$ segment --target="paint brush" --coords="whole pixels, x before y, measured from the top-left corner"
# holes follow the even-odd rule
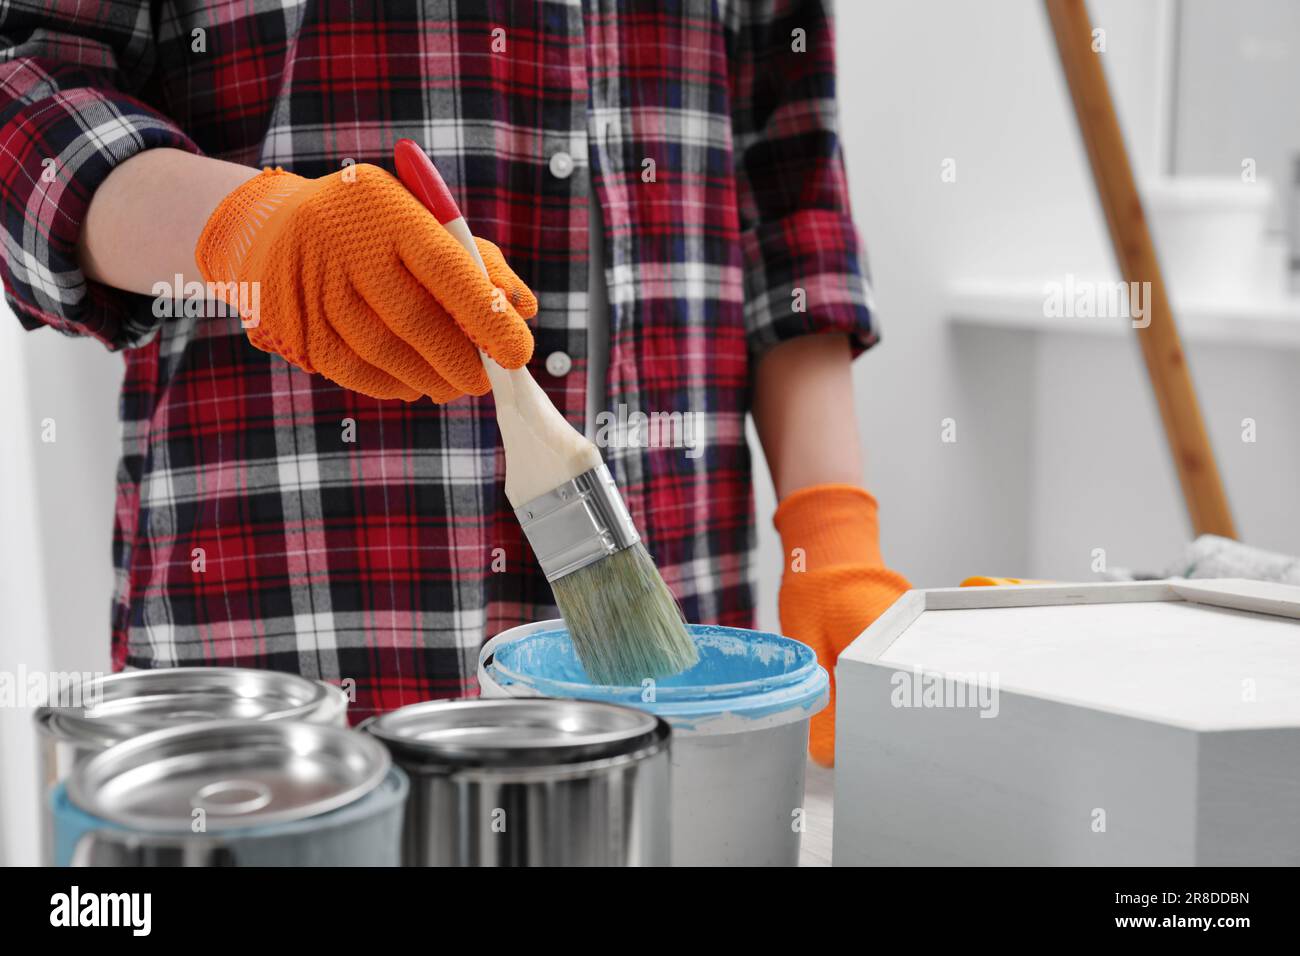
[[[491,385],[506,458],[505,493],[547,578],[588,677],[600,684],[632,684],[677,673],[698,662],[698,654],[677,604],[647,552],[625,504],[596,446],[569,424],[525,368],[508,371],[483,354],[483,363]],[[482,269],[483,264],[466,221],[436,167],[416,142],[405,138],[395,145],[395,165],[399,179],[467,250]]]

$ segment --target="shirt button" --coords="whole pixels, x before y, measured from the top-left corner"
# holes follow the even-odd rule
[[[562,377],[568,374],[572,367],[572,359],[568,354],[562,351],[557,351],[552,353],[546,358],[545,365],[547,372],[554,377]]]
[[[552,175],[558,179],[565,179],[569,177],[574,170],[574,161],[572,156],[568,152],[560,151],[552,155],[549,161],[549,169]]]

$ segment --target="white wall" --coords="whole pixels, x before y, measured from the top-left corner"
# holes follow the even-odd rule
[[[1293,182],[1293,164],[1300,155],[1300,98],[1294,94],[1300,87],[1300,5],[1291,0],[1182,0],[1179,19],[1179,68],[1172,133],[1175,145],[1173,171],[1181,175],[1235,175],[1244,157],[1255,159],[1257,175],[1285,188]],[[1283,202],[1279,202],[1273,218],[1276,229],[1284,228]]]
[[[0,554],[0,605],[6,609],[4,634],[0,642],[0,679],[7,674],[15,682],[21,666],[40,670],[47,666],[47,627],[42,569],[30,550],[38,537],[38,517],[31,503],[36,494],[31,451],[33,424],[27,411],[26,372],[18,340],[21,333],[0,306],[0,401],[13,412],[7,417],[11,428],[0,470],[0,523],[4,544]],[[15,703],[0,710],[0,863],[30,862],[35,848],[28,835],[33,828],[25,822],[34,819],[37,782],[29,770],[36,756],[30,725],[30,710]]]
[[[1030,570],[1036,576],[1068,580],[1092,580],[1093,549],[1104,549],[1107,566],[1162,573],[1173,567],[1190,536],[1180,491],[1136,348],[1125,337],[1093,335],[1044,336],[1029,385],[1035,408]],[[1300,407],[1300,351],[1195,342],[1186,349],[1198,389],[1203,414],[1226,487],[1240,539],[1251,546],[1300,555],[1300,509],[1295,506],[1300,466],[1300,436],[1295,427],[1295,410]],[[1242,419],[1256,420],[1256,442],[1242,442]]]
[[[950,328],[944,300],[953,284],[972,277],[1036,277],[1041,280],[1067,272],[1089,275],[1114,271],[1102,220],[1046,17],[1038,0],[972,3],[955,0],[838,2],[837,16],[842,128],[856,220],[866,242],[883,328],[883,341],[856,363],[859,414],[868,462],[868,483],[880,501],[883,550],[887,560],[919,586],[953,586],[973,574],[1036,575],[1034,531],[1033,400],[1034,337],[1023,333],[957,333]],[[1163,3],[1094,2],[1093,21],[1107,30],[1106,66],[1140,166],[1154,167],[1160,139],[1158,76],[1166,63],[1159,39],[1167,12]],[[766,475],[760,480],[762,624],[776,627],[775,594],[780,569],[779,546],[766,518],[773,504]],[[940,442],[941,420],[956,420],[957,442]],[[956,182],[941,181],[941,165],[948,157],[956,161]]]
[[[46,330],[26,335],[4,305],[0,305],[0,386],[10,428],[0,473],[0,525],[4,530],[0,553],[0,605],[5,608],[5,636],[0,642],[0,673],[12,680],[23,671],[107,671],[109,662],[109,609],[112,584],[111,535],[116,460],[119,437],[116,410],[122,372],[121,360],[90,341],[71,339]],[[29,706],[0,708],[0,863],[34,863],[37,859],[35,743]],[[53,420],[53,441],[45,441],[47,420]]]
[[[1167,570],[1189,536],[1180,493],[1136,351],[1124,337],[1041,336],[1030,390],[1035,399],[1034,526],[1031,567],[1036,575],[1067,578],[1089,577],[1092,548],[1105,548],[1108,563],[1149,571]],[[1180,175],[1238,177],[1244,157],[1255,158],[1258,176],[1287,191],[1291,158],[1300,147],[1296,97],[1284,95],[1300,78],[1300,10],[1289,0],[1242,0],[1228,5],[1211,0],[1184,0],[1177,6],[1178,70],[1170,102],[1168,170]],[[1300,435],[1295,427],[1295,410],[1300,407],[1299,353],[1295,350],[1189,340],[1185,344],[1207,426],[1225,482],[1241,539],[1255,547],[1300,554],[1300,510],[1293,504],[1300,466]],[[1256,442],[1242,442],[1242,419],[1253,418],[1259,428]],[[1273,290],[1261,286],[1242,297],[1272,295]],[[1280,227],[1282,202],[1272,218]],[[1181,290],[1170,288],[1177,307]]]

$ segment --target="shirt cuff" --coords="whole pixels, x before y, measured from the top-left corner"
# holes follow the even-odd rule
[[[859,243],[853,223],[840,211],[806,210],[770,223],[759,223],[746,233],[743,240],[746,263],[745,319],[751,363],[774,345],[803,335],[826,333],[848,334],[855,356],[878,342],[870,285],[861,260]]]
[[[88,88],[73,88],[36,101],[9,114],[0,135],[7,148],[0,160],[5,255],[0,257],[0,271],[8,303],[26,329],[47,325],[69,334],[94,336],[114,350],[144,344],[152,338],[163,320],[153,314],[152,297],[119,291],[88,280],[78,265],[77,246],[87,209],[96,189],[116,166],[148,148],[170,147],[198,153],[198,147],[171,120],[129,96]]]

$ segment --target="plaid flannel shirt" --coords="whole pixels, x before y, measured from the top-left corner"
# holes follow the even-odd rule
[[[691,621],[752,625],[753,506],[745,424],[753,362],[770,345],[805,333],[844,332],[862,349],[875,339],[837,139],[833,38],[827,5],[816,0],[387,0],[7,0],[0,8],[0,160],[4,286],[23,325],[97,337],[126,360],[113,560],[118,573],[111,618],[114,666],[225,664],[281,669],[356,686],[354,718],[424,699],[475,693],[476,652],[486,635],[555,613],[552,597],[502,492],[503,460],[489,396],[444,405],[366,399],[249,346],[236,318],[157,317],[152,300],[90,283],[78,268],[75,244],[93,192],[115,166],[146,148],[171,147],[315,178],[354,160],[390,168],[394,141],[410,136],[428,149],[477,232],[497,243],[541,301],[533,373],[571,422],[583,427],[587,339],[588,194],[593,187],[605,214],[610,331],[608,409],[694,414],[704,445],[697,457],[626,436],[603,451],[650,551]],[[573,358],[567,375],[549,375],[544,359],[557,351]]]

